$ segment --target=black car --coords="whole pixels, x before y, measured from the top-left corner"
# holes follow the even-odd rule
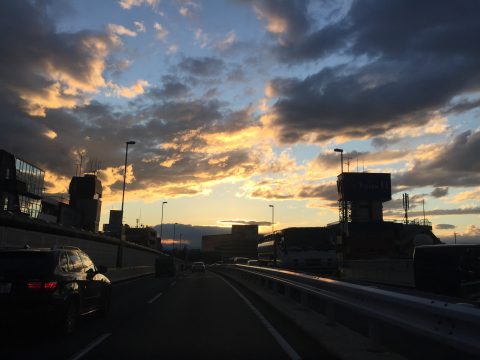
[[[79,316],[95,312],[100,316],[105,316],[109,309],[111,294],[111,284],[108,278],[103,275],[106,271],[105,267],[97,268],[87,254],[77,248],[69,247],[60,247],[52,249],[0,249],[0,315],[1,319],[12,318],[15,322],[19,317],[29,319],[33,316],[44,316],[52,321],[54,325],[59,332],[68,334],[74,332]]]

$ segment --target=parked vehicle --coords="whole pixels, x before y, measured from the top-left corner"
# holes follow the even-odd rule
[[[236,264],[247,264],[247,262],[251,259],[244,257],[234,257],[233,259],[233,263]]]
[[[462,244],[452,245],[429,245],[416,247],[414,254],[414,265],[415,287],[420,290],[479,301],[480,299],[480,245],[466,245]]]
[[[332,273],[336,271],[338,266],[336,255],[336,247],[332,240],[328,228],[316,227],[302,227],[298,228],[287,228],[264,236],[258,245],[258,259],[264,265],[290,269],[294,269]]]
[[[175,276],[176,270],[174,261],[174,257],[169,255],[160,255],[162,256],[158,256],[155,260],[155,277],[159,277],[163,275],[170,276]]]
[[[194,262],[191,267],[192,272],[205,272],[206,270],[204,262]]]
[[[96,267],[88,255],[78,248],[68,247],[61,247],[52,249],[0,249],[0,318],[10,317],[15,319],[24,315],[43,316],[52,321],[57,331],[66,334],[70,334],[75,330],[79,316],[95,312],[98,316],[104,316],[108,313],[111,297],[111,283],[105,275],[107,268],[102,266]]]
[[[259,260],[256,260],[252,259],[247,261],[247,265],[254,266],[260,266],[261,264]]]

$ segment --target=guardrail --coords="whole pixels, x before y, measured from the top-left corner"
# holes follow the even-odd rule
[[[456,354],[463,354],[473,356],[480,356],[480,308],[470,304],[452,303],[401,293],[394,292],[330,279],[282,270],[241,265],[228,265],[217,268],[222,272],[240,280],[256,284],[293,299],[317,311],[326,316],[328,324],[333,326],[338,322],[349,327],[345,314],[356,319],[362,323],[364,332],[371,340],[373,344],[380,344],[389,336],[406,336],[413,335],[412,339],[423,339],[414,346],[423,346],[423,354],[431,354],[432,350],[447,351],[452,350]],[[354,327],[363,328],[357,323]]]

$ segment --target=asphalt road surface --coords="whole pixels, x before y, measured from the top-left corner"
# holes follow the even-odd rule
[[[148,277],[114,285],[111,311],[107,319],[98,319],[93,316],[82,319],[76,332],[68,337],[53,336],[49,330],[41,324],[31,324],[19,330],[3,335],[0,340],[0,359],[201,359],[331,359],[329,355],[285,318],[239,285],[207,271],[207,273],[189,273],[176,279]]]

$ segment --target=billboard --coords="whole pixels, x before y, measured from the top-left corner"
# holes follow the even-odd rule
[[[391,177],[390,173],[343,173],[338,176],[337,182],[338,196],[338,200],[351,201],[381,201],[383,202],[391,200]]]

